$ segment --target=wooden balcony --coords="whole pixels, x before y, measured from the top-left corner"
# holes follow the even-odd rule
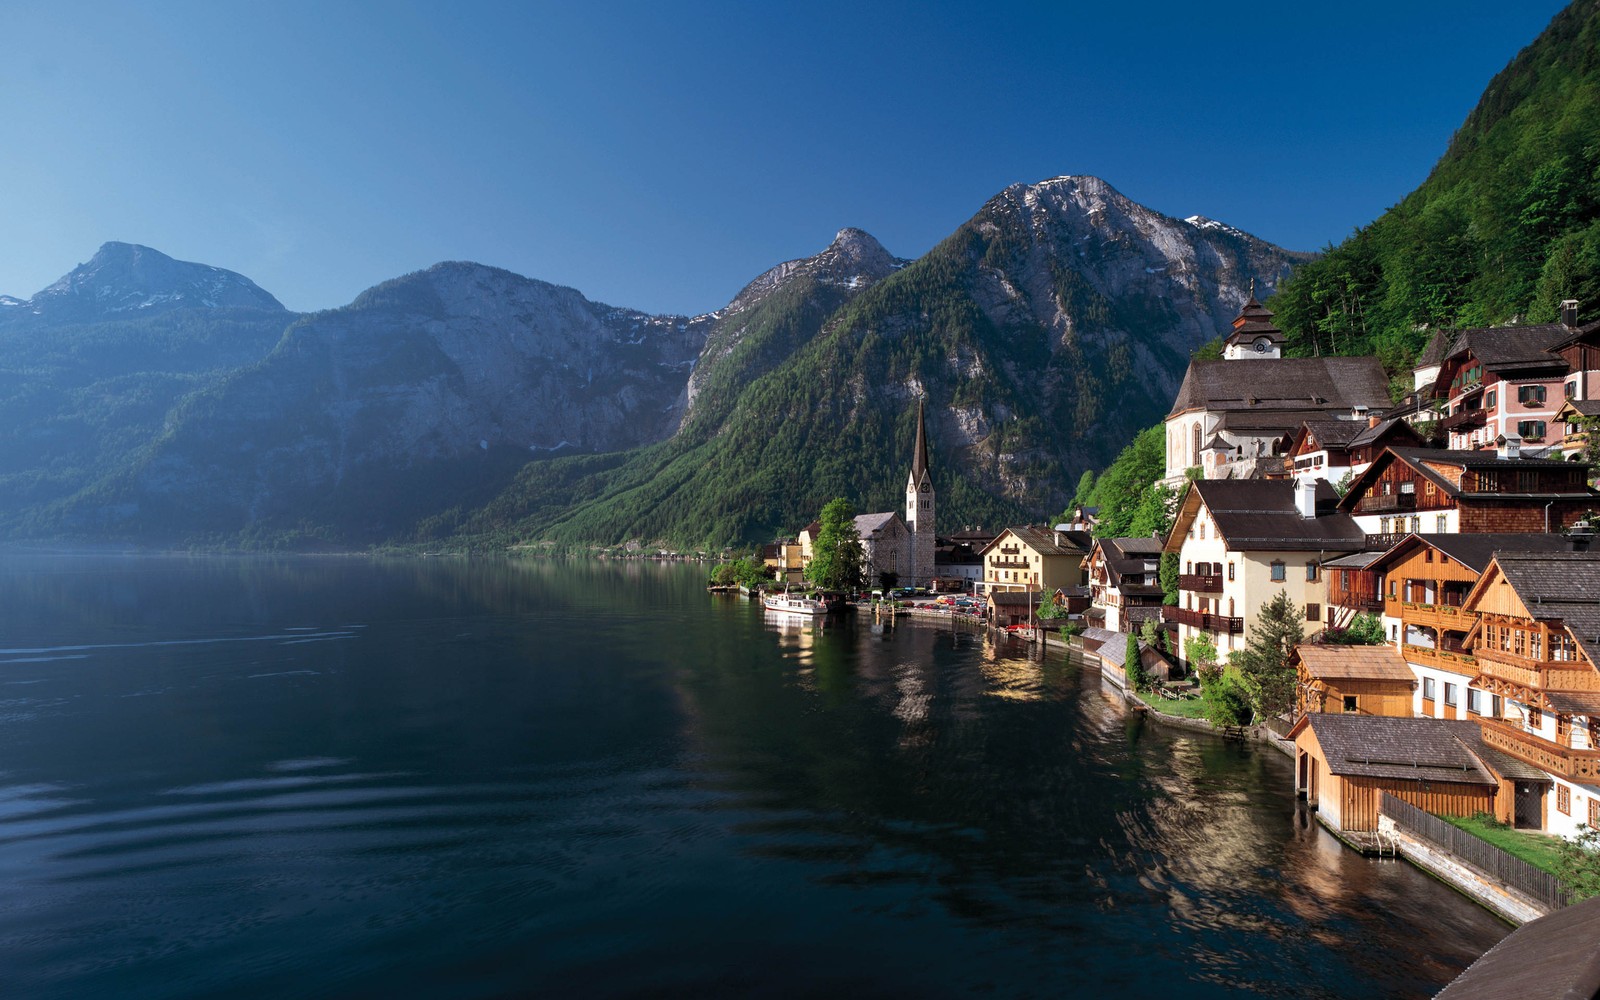
[[[1570,749],[1499,721],[1482,720],[1480,724],[1485,743],[1547,772],[1584,784],[1600,784],[1600,751]]]
[[[1407,510],[1414,510],[1416,506],[1416,493],[1396,493],[1387,495],[1366,495],[1357,503],[1357,513],[1363,514]]]
[[[1465,430],[1481,426],[1485,423],[1486,413],[1483,409],[1477,408],[1461,409],[1455,413],[1439,421],[1439,427],[1444,430]]]
[[[1469,631],[1476,622],[1477,616],[1456,606],[1408,601],[1400,601],[1400,618],[1407,624],[1421,625],[1464,633]]]
[[[1179,574],[1179,590],[1201,593],[1220,593],[1223,588],[1223,579],[1222,575]]]
[[[1026,559],[1022,558],[1009,559],[1001,558],[997,558],[989,560],[989,566],[999,569],[1012,570],[1010,569],[1022,570],[1031,569],[1031,564]]]
[[[1479,670],[1473,656],[1462,652],[1420,646],[1407,643],[1401,645],[1402,656],[1409,662],[1421,665],[1432,665],[1448,671],[1470,677],[1476,676]]]
[[[1600,671],[1580,662],[1536,660],[1500,650],[1483,649],[1480,645],[1475,663],[1485,679],[1502,683],[1531,692],[1548,692],[1593,693],[1600,692]]]
[[[1242,618],[1218,615],[1165,605],[1162,609],[1162,621],[1172,624],[1183,624],[1204,631],[1221,634],[1241,634],[1244,630]]]

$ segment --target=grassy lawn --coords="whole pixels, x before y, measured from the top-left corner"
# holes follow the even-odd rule
[[[1551,874],[1558,874],[1557,865],[1559,855],[1557,849],[1558,838],[1549,835],[1513,829],[1495,823],[1487,816],[1480,814],[1472,817],[1441,817],[1450,823]]]
[[[1198,698],[1189,698],[1177,700],[1168,699],[1146,692],[1139,692],[1138,698],[1155,710],[1166,714],[1195,719],[1205,719],[1204,702]]]

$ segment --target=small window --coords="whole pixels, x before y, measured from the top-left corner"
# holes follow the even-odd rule
[[[1315,622],[1319,621],[1321,614],[1321,606],[1317,603],[1310,603],[1306,604],[1305,619],[1308,622]]]
[[[1436,516],[1436,533],[1446,533],[1448,520],[1446,515],[1440,514]]]
[[[1318,579],[1318,567],[1316,563],[1312,562],[1308,562],[1305,567],[1305,580],[1308,582],[1316,582]]]
[[[1458,685],[1447,681],[1444,685],[1444,700],[1445,704],[1452,707],[1458,705]]]
[[[1531,706],[1527,708],[1527,726],[1532,729],[1541,729],[1543,724],[1542,713],[1540,709]]]
[[[1235,565],[1231,560],[1227,565],[1227,577],[1229,581],[1235,580]]]
[[[1571,791],[1570,786],[1558,783],[1556,787],[1556,805],[1557,811],[1564,815],[1571,815]]]
[[[1503,718],[1503,700],[1501,695],[1490,695],[1490,716],[1493,718]]]
[[[1394,578],[1389,578],[1389,589],[1388,596],[1390,600],[1396,599],[1396,582]]]
[[[1525,385],[1518,388],[1518,396],[1519,402],[1529,405],[1535,405],[1544,403],[1546,399],[1546,388],[1542,385]]]
[[[1481,715],[1483,708],[1483,692],[1477,689],[1469,687],[1467,693],[1467,711],[1472,714]]]
[[[1425,562],[1430,563],[1434,562],[1434,551],[1430,548],[1425,551]]]
[[[1343,711],[1346,713],[1356,713],[1358,710],[1358,700],[1357,696],[1351,695],[1345,695],[1343,698]]]
[[[1575,398],[1577,391],[1577,382],[1569,382],[1564,385],[1565,398],[1570,399]]]
[[[1538,420],[1518,421],[1517,431],[1524,441],[1536,442],[1544,439],[1546,431],[1546,422]]]
[[[1206,537],[1206,525],[1202,522],[1198,527],[1199,539],[1204,540]]]
[[[1588,800],[1588,824],[1591,829],[1600,829],[1600,798],[1592,796]]]
[[[1486,393],[1485,404],[1485,409],[1492,409],[1496,406],[1497,398],[1497,390],[1491,390]]]
[[[1284,582],[1286,579],[1286,567],[1284,562],[1280,561],[1272,561],[1270,569],[1270,579],[1274,582]]]
[[[1435,700],[1436,694],[1436,683],[1434,678],[1430,677],[1424,677],[1422,684],[1422,698],[1429,701]]]

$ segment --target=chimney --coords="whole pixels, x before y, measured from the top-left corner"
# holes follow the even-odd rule
[[[1295,489],[1295,502],[1297,511],[1302,518],[1308,519],[1316,517],[1316,481],[1312,479],[1296,480]]]
[[[1495,443],[1498,458],[1503,460],[1520,458],[1520,448],[1523,440],[1518,434],[1513,432],[1497,436]]]
[[[1594,529],[1590,521],[1586,518],[1577,521],[1569,527],[1566,534],[1574,552],[1583,552],[1588,550],[1594,535]]]
[[[1376,414],[1370,414],[1367,419],[1367,426],[1370,428],[1376,428],[1381,421],[1381,418]]]
[[[1560,302],[1561,318],[1563,326],[1572,329],[1577,327],[1578,307],[1578,299],[1567,299]]]

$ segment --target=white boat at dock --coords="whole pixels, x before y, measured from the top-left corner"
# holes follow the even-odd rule
[[[800,615],[815,616],[825,615],[829,609],[825,602],[800,595],[792,595],[786,589],[782,594],[772,593],[765,594],[762,599],[763,607],[771,611]]]

